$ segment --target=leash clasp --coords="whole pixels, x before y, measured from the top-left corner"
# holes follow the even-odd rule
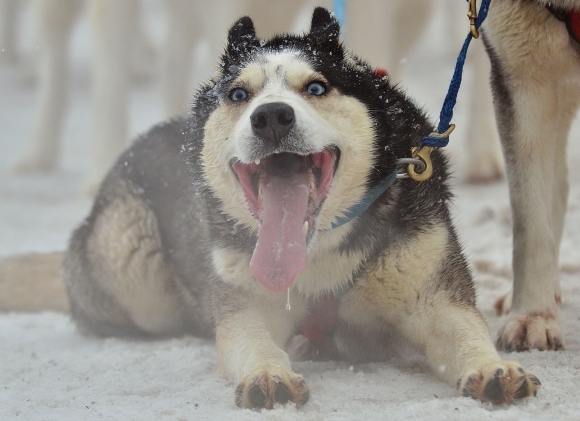
[[[416,164],[409,164],[407,167],[407,172],[410,178],[416,181],[426,181],[432,176],[433,172],[433,167],[430,155],[435,148],[428,146],[424,146],[420,148],[416,147],[411,148],[412,158],[421,161],[424,168],[421,172],[415,172]]]
[[[473,38],[479,38],[479,32],[475,25],[477,18],[476,0],[469,0],[469,9],[467,15],[470,21],[470,31]]]
[[[420,148],[416,147],[411,148],[411,152],[412,158],[420,160],[424,166],[423,170],[420,165],[418,169],[422,172],[415,171],[416,165],[410,163],[407,167],[407,172],[410,178],[416,181],[426,181],[433,175],[433,166],[430,155],[436,148],[431,146],[424,146]],[[434,132],[428,137],[444,138],[448,138],[455,128],[455,124],[450,124],[447,130],[443,133]]]

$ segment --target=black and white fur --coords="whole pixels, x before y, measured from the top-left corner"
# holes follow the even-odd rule
[[[425,353],[434,371],[464,395],[491,402],[510,402],[536,393],[540,381],[515,362],[502,360],[497,354],[484,319],[475,307],[475,290],[449,215],[446,161],[438,151],[433,154],[434,176],[424,183],[400,179],[365,212],[343,226],[330,230],[332,223],[396,168],[396,159],[409,156],[410,148],[433,129],[421,111],[400,92],[340,44],[338,22],[324,9],[315,9],[310,32],[302,36],[284,35],[266,41],[256,38],[251,19],[242,17],[230,30],[227,47],[215,76],[195,96],[190,117],[156,126],[123,154],[102,185],[90,215],[74,233],[65,260],[65,278],[73,316],[82,329],[101,335],[175,335],[185,333],[216,337],[220,374],[236,382],[235,400],[239,406],[272,408],[275,402],[305,404],[310,394],[304,378],[292,371],[287,347],[298,340],[303,351],[315,346],[302,336],[295,336],[313,308],[322,298],[335,298],[338,303],[336,324],[329,334],[329,356],[353,361],[384,360],[390,342],[401,336]],[[261,179],[284,183],[293,178],[310,178],[309,204],[317,207],[306,211],[303,239],[307,245],[307,259],[297,276],[282,279],[289,282],[290,311],[286,309],[287,294],[272,292],[287,285],[260,280],[250,262],[268,233],[261,232],[269,187]]]

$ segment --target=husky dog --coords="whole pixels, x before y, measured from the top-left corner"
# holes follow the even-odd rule
[[[514,361],[503,361],[496,352],[487,325],[476,308],[473,282],[450,219],[446,161],[440,153],[433,153],[434,175],[422,184],[411,179],[394,181],[397,159],[410,156],[410,149],[433,129],[421,111],[381,75],[341,46],[338,21],[326,10],[318,7],[313,13],[310,32],[302,36],[281,35],[268,41],[257,39],[251,18],[243,17],[229,30],[227,47],[214,78],[197,92],[190,117],[159,125],[137,141],[118,161],[103,183],[89,218],[74,232],[64,265],[72,314],[81,329],[101,335],[173,335],[188,333],[216,337],[219,372],[236,383],[235,400],[240,407],[272,408],[275,403],[305,404],[310,394],[304,378],[292,371],[287,350],[291,342],[304,352],[315,349],[329,357],[357,361],[386,359],[389,343],[401,336],[425,353],[434,370],[466,396],[497,403],[509,402],[535,394],[541,382]]]
[[[566,146],[570,126],[580,100],[580,0],[534,1],[496,0],[492,2],[487,20],[483,28],[484,39],[492,64],[492,83],[497,120],[506,160],[513,219],[514,250],[513,255],[514,286],[513,295],[500,299],[496,305],[499,313],[511,311],[504,326],[500,331],[497,344],[500,349],[521,351],[533,348],[559,350],[565,345],[558,319],[558,305],[561,300],[558,266],[558,260],[568,193]]]

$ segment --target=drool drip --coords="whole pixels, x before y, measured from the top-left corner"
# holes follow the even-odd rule
[[[287,311],[289,311],[291,310],[290,299],[290,288],[288,288],[287,291],[287,300],[286,307],[285,307]]]

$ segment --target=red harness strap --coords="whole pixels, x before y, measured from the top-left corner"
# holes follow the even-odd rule
[[[302,334],[315,344],[316,344],[321,351],[329,355],[333,355],[333,348],[330,339],[331,334],[334,330],[336,323],[338,314],[338,300],[333,294],[332,296],[322,297],[318,299],[313,303],[310,314],[302,327]]]
[[[570,35],[576,42],[580,43],[580,10],[575,10],[570,12],[569,12],[567,17],[566,24],[568,31]]]
[[[554,16],[557,19],[565,23],[569,34],[571,38],[575,41],[580,44],[580,10],[575,10],[569,11],[561,9],[555,8],[553,5],[549,4],[546,7]]]

